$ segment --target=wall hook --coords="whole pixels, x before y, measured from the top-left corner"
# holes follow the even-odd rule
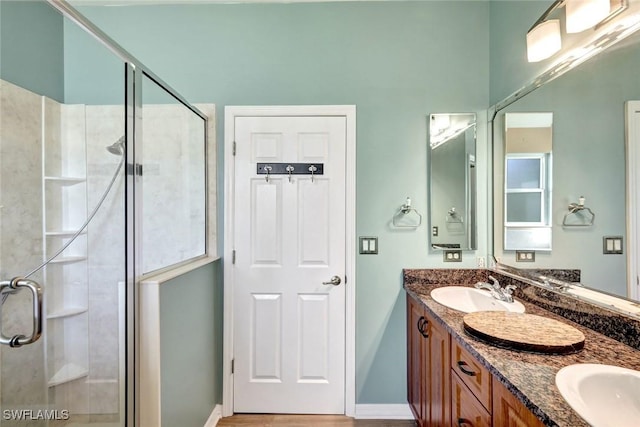
[[[314,180],[314,174],[317,170],[317,167],[315,165],[311,165],[308,169],[311,173],[311,181],[313,184]]]
[[[289,182],[291,182],[292,173],[294,170],[295,169],[292,165],[288,165],[285,170],[287,171],[289,175],[288,178]]]

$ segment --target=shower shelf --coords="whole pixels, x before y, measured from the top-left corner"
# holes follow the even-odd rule
[[[86,182],[86,178],[76,177],[72,177],[56,176],[58,177],[50,176],[45,176],[44,179],[47,182],[56,183],[64,185],[73,185]]]
[[[88,258],[84,256],[68,256],[66,257],[60,257],[56,258],[49,263],[51,264],[66,264],[84,261]]]
[[[88,311],[88,307],[82,307],[78,306],[76,307],[69,307],[57,310],[47,315],[47,319],[65,318],[77,315],[84,313]]]
[[[46,382],[49,388],[51,403],[69,399],[63,395],[76,396],[86,392],[84,380],[90,372],[89,319],[89,231],[78,232],[77,228],[87,217],[90,186],[87,171],[86,111],[84,106],[64,107],[50,111],[45,110],[45,114],[60,115],[60,129],[53,133],[43,132],[43,172],[41,176],[42,194],[42,238],[43,258],[48,259],[56,254],[59,249],[69,243],[62,253],[58,255],[43,269],[44,279],[48,289],[44,296],[46,310],[43,314],[46,331],[44,335]],[[84,404],[75,405],[82,411],[88,411]],[[76,234],[80,236],[79,240],[70,241]],[[55,388],[63,384],[59,391]]]
[[[80,366],[73,363],[68,363],[61,368],[49,379],[48,384],[49,387],[53,387],[64,383],[88,376],[88,369]]]
[[[46,236],[51,237],[71,237],[77,233],[77,231],[69,230],[56,230],[54,231],[49,231],[45,232]],[[82,232],[79,234],[82,235],[87,234],[86,230]]]

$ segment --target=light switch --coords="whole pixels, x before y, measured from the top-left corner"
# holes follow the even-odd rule
[[[359,237],[359,254],[378,254],[378,247],[377,243],[378,239],[377,237]]]
[[[604,236],[603,239],[603,254],[623,254],[623,236]]]

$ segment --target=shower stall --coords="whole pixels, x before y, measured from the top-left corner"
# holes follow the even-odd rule
[[[207,116],[183,99],[134,58],[63,1],[1,1],[0,6],[0,426],[135,426],[138,391],[136,380],[139,349],[137,343],[137,284],[144,278],[208,255],[207,162]]]

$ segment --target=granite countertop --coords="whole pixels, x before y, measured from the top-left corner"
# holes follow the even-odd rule
[[[404,287],[408,294],[417,299],[451,334],[452,338],[460,343],[475,356],[486,367],[519,399],[548,426],[573,427],[588,427],[587,423],[569,406],[560,394],[555,384],[555,375],[562,367],[578,363],[596,363],[620,366],[640,371],[640,351],[634,348],[543,309],[532,303],[520,300],[524,304],[527,313],[543,316],[560,321],[577,329],[585,335],[585,344],[583,349],[577,353],[565,355],[554,355],[530,353],[510,350],[489,345],[466,333],[463,327],[463,313],[444,306],[434,301],[430,296],[431,289],[454,284],[443,279],[443,284],[429,283],[425,280],[418,283],[405,283]],[[461,286],[473,286],[468,282],[455,284]]]

